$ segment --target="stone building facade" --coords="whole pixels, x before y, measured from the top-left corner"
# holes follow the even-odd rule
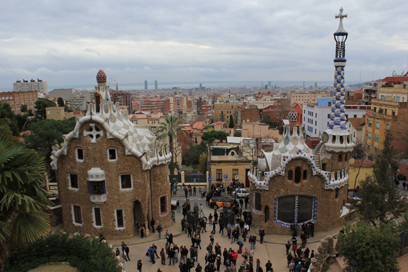
[[[347,200],[348,162],[353,144],[345,137],[344,142],[349,141],[350,148],[342,152],[334,152],[326,150],[323,141],[319,144],[314,152],[307,146],[303,137],[303,127],[293,127],[285,126],[283,138],[272,152],[264,152],[264,159],[258,159],[258,167],[252,166],[248,176],[251,181],[251,190],[250,199],[254,225],[264,228],[267,233],[288,234],[291,223],[295,223],[299,228],[303,222],[314,222],[316,231],[322,230],[326,231],[340,225],[344,221],[344,216],[348,211],[344,206]]]
[[[95,103],[88,105],[87,115],[78,119],[75,129],[64,137],[65,141],[61,148],[55,147],[52,153],[52,166],[56,171],[60,201],[62,206],[62,213],[64,229],[97,235],[102,234],[108,238],[122,238],[131,237],[137,234],[136,223],[140,222],[145,226],[148,236],[148,223],[153,218],[156,222],[156,226],[161,223],[163,228],[172,225],[170,199],[170,184],[168,179],[167,166],[171,157],[168,147],[155,142],[156,138],[149,130],[136,128],[128,118],[127,111],[121,112],[118,103],[114,104],[110,99],[109,91],[103,71],[100,71],[97,76],[98,82]]]

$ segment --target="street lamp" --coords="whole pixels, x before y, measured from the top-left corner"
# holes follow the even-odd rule
[[[359,265],[359,261],[354,258],[349,261],[350,268],[350,272],[357,272],[357,268]]]

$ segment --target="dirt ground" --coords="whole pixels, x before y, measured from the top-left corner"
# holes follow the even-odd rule
[[[69,265],[65,264],[51,265],[47,264],[45,265],[41,265],[34,269],[28,271],[31,272],[56,272],[54,271],[63,272],[81,272],[76,268],[72,267]]]

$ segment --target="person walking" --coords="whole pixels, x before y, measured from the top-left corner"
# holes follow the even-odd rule
[[[137,265],[137,270],[140,272],[142,271],[142,262],[139,258]]]
[[[244,203],[245,201],[245,209],[247,209],[248,204],[249,200],[249,196],[246,196],[245,199]]]
[[[129,248],[126,244],[125,248],[126,256],[129,262],[130,260],[131,262],[129,255]]]
[[[196,196],[196,186],[194,186],[193,189],[193,195]]]

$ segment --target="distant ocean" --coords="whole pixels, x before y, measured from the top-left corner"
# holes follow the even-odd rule
[[[185,89],[189,89],[199,87],[200,83],[202,84],[202,87],[210,88],[247,87],[260,87],[268,85],[268,81],[213,81],[191,82],[162,82],[158,81],[158,89],[170,89],[174,87]],[[296,86],[300,87],[304,85],[306,89],[307,88],[314,85],[315,82],[316,82],[319,87],[333,87],[333,81],[275,81],[271,81],[271,86],[284,87],[296,87]],[[144,81],[139,83],[119,83],[119,90],[144,90]],[[62,88],[89,89],[94,88],[96,84],[91,84],[89,85],[60,85],[58,86],[48,85],[48,91],[52,91],[53,89]],[[148,82],[148,89],[153,91],[154,87],[154,81],[150,81],[152,82]],[[348,81],[346,85],[358,83],[359,82]],[[0,91],[10,91],[9,87],[4,89],[0,89]],[[112,89],[115,89],[115,84],[113,84]]]

